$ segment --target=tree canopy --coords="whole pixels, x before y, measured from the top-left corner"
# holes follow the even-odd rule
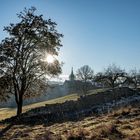
[[[12,23],[8,26],[3,28],[5,32],[6,30],[9,35],[1,42],[0,47],[0,69],[1,73],[0,78],[5,80],[0,80],[0,97],[4,97],[10,93],[15,95],[15,99],[17,104],[17,116],[22,112],[22,108],[23,100],[26,97],[36,96],[38,94],[44,93],[45,89],[46,91],[48,77],[52,77],[61,73],[61,66],[60,62],[56,59],[52,64],[45,62],[45,57],[49,54],[54,55],[58,55],[60,47],[62,46],[61,39],[64,36],[55,29],[57,24],[50,19],[44,19],[42,15],[35,15],[36,7],[32,7],[29,9],[25,9],[17,15],[20,21],[14,24]]]

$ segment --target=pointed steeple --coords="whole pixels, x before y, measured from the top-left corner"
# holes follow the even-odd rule
[[[73,68],[72,66],[71,75],[70,73],[69,79],[70,81],[74,81],[75,80],[75,76],[73,72]]]

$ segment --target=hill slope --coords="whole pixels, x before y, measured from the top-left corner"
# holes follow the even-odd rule
[[[35,125],[31,125],[17,124],[10,126],[9,124],[5,124],[1,125],[0,129],[4,128],[4,127],[8,128],[3,135],[3,137],[1,134],[1,140],[8,140],[6,139],[15,140],[15,139],[22,140],[34,140],[32,139],[41,140],[56,140],[60,139],[64,140],[69,139],[76,139],[80,140],[84,139],[91,140],[103,140],[107,139],[112,140],[130,140],[130,138],[134,140],[139,140],[140,136],[140,106],[139,104],[135,104],[135,106],[133,106],[125,108],[120,109],[111,113],[98,116],[93,116],[84,118],[78,121],[70,121],[59,123],[52,124],[48,125],[43,124]]]
[[[44,106],[47,104],[63,103],[63,102],[72,100],[74,101],[78,99],[80,97],[75,93],[73,94],[72,94],[65,96],[54,99],[49,100],[36,103],[31,104],[29,105],[25,105],[23,108],[23,112],[25,112],[31,109]],[[2,120],[8,118],[9,118],[16,115],[16,108],[0,108],[0,120]],[[96,94],[100,92],[105,91],[105,89],[96,89],[88,92],[90,93],[88,94]]]
[[[86,97],[82,99],[79,99],[75,101],[69,101],[63,102],[67,98],[65,97],[59,102],[53,102],[54,104],[47,103],[47,106],[32,109],[32,110],[28,111],[21,116],[21,118],[16,118],[14,117],[0,122],[0,139],[5,140],[9,139],[12,140],[18,139],[19,140],[30,140],[34,139],[39,140],[56,140],[60,139],[64,140],[68,139],[69,140],[74,139],[83,140],[81,139],[98,140],[103,140],[107,139],[112,140],[129,140],[131,137],[131,140],[139,140],[140,134],[140,97],[138,92],[132,90],[127,88],[118,89],[101,92],[100,95],[93,94]],[[98,99],[101,103],[95,107],[95,103],[98,104],[97,97],[102,99]],[[115,98],[116,99],[115,103],[113,102],[108,102]],[[108,97],[104,96],[108,94]],[[72,95],[72,97],[76,95]],[[78,105],[82,103],[82,105]]]
[[[41,102],[28,105],[24,106],[23,108],[23,112],[25,112],[31,109],[44,106],[47,104],[64,103],[63,102],[71,100],[77,100],[78,98],[77,94],[72,94],[62,97],[46,101]],[[0,120],[2,120],[8,118],[9,118],[16,115],[16,108],[0,108]]]

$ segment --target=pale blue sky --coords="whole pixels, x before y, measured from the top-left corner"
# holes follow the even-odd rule
[[[58,29],[60,33],[64,34],[64,38],[62,40],[63,47],[60,51],[60,60],[64,62],[63,70],[63,74],[66,75],[70,73],[72,65],[75,70],[85,64],[87,64],[93,68],[95,72],[102,71],[104,67],[105,67],[112,63],[115,63],[123,68],[127,69],[131,69],[135,67],[139,69],[140,67],[140,0],[1,0],[0,9],[0,40],[4,38],[6,34],[2,31],[4,26],[9,25],[10,22],[17,22],[17,18],[16,14],[23,10],[25,6],[28,8],[34,5],[37,9],[39,14],[43,14],[45,18],[50,18],[58,23]]]

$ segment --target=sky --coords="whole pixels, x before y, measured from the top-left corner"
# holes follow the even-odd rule
[[[89,65],[94,71],[96,73],[101,71],[110,64],[114,63],[124,69],[129,70],[135,68],[140,69],[140,0],[1,0],[0,9],[0,40],[4,39],[7,33],[3,32],[3,27],[9,25],[9,23],[15,23],[19,21],[16,14],[23,10],[25,7],[29,8],[32,6],[36,6],[38,14],[43,14],[46,19],[50,18],[58,24],[57,27],[58,31],[64,35],[62,42],[63,46],[60,50],[59,56],[59,60],[64,62],[62,77],[65,77],[70,74],[72,66],[75,73],[78,68],[84,65]]]

